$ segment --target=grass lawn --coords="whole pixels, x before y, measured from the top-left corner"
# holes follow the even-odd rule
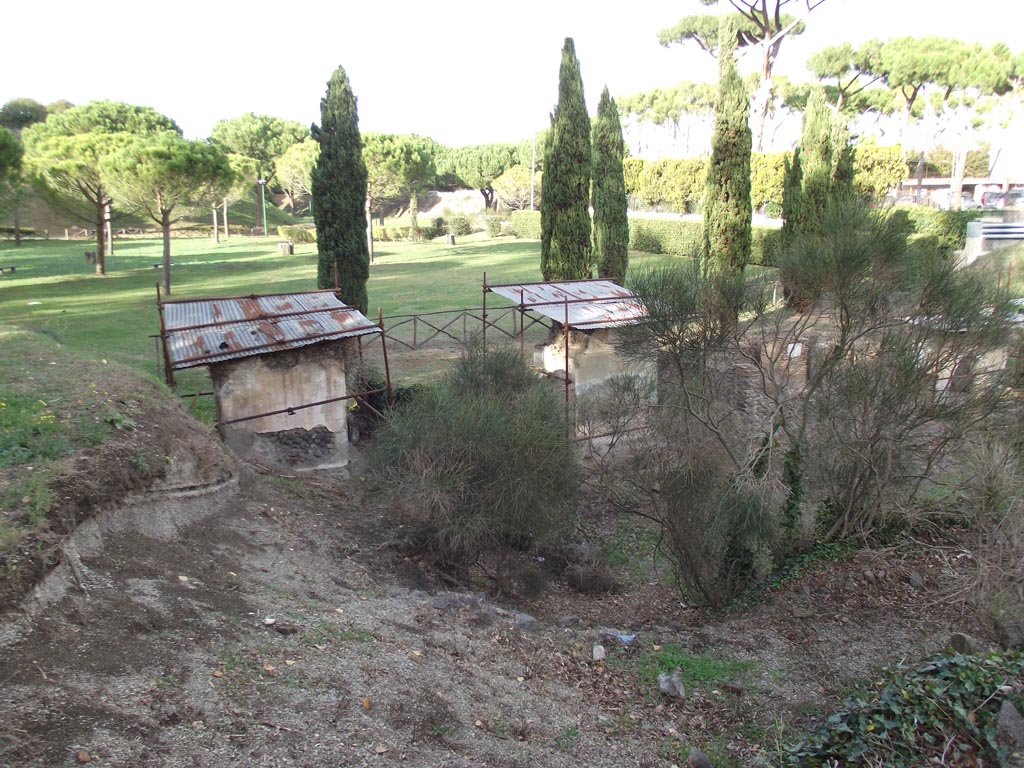
[[[160,262],[162,244],[158,238],[121,238],[116,241],[115,254],[107,259],[108,275],[99,278],[84,260],[84,251],[94,247],[91,241],[28,240],[18,249],[9,241],[0,242],[0,266],[16,265],[16,272],[0,274],[0,324],[22,325],[45,333],[70,347],[101,358],[109,358],[154,375],[157,370],[153,334],[157,334],[156,287],[160,273],[152,267]],[[502,238],[471,241],[453,247],[432,243],[378,243],[368,286],[372,316],[378,305],[387,316],[480,305],[483,272],[491,282],[539,279],[539,243]],[[294,256],[281,254],[277,238],[235,237],[218,245],[205,238],[178,238],[172,242],[172,298],[186,298],[309,290],[316,289],[316,244],[296,244]]]
[[[162,244],[160,238],[118,238],[113,256],[107,258],[108,274],[100,278],[84,260],[84,251],[95,247],[91,240],[26,240],[19,249],[9,241],[0,241],[0,266],[16,265],[16,272],[0,274],[0,325],[24,326],[44,333],[78,352],[115,361],[152,375],[157,375],[157,348],[153,335],[157,334],[156,286],[161,273],[152,266],[161,262]],[[493,238],[480,234],[460,239],[452,248],[441,243],[377,243],[368,288],[371,320],[379,306],[386,316],[481,306],[483,273],[490,283],[541,280],[539,241]],[[235,237],[217,244],[206,238],[179,238],[172,241],[172,299],[311,290],[316,288],[316,244],[296,244],[294,256],[282,254],[276,237]],[[208,386],[205,369],[183,373],[179,382],[183,394]],[[656,264],[672,258],[633,253],[633,265]],[[491,297],[496,304],[507,303]]]

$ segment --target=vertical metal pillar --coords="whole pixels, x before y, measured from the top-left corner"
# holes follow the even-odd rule
[[[388,402],[390,406],[393,400],[393,396],[389,362],[386,345],[386,334],[384,328],[382,317],[382,309],[378,307],[378,325],[380,329],[383,357],[385,369],[386,382]]]
[[[157,282],[156,286],[161,345],[163,349],[163,353],[165,372],[165,380],[168,386],[175,387],[175,382],[173,368],[170,359],[167,341],[167,337],[164,319],[164,310],[162,303],[160,284]]]
[[[483,351],[486,351],[487,307],[487,281],[486,272],[483,273],[482,296],[482,335],[481,342]]]
[[[569,329],[568,296],[566,296],[564,306],[564,332],[565,354],[565,375],[564,380],[566,416],[568,425],[569,409],[569,362],[570,360],[569,347],[570,338]]]
[[[524,291],[521,287],[520,292],[520,305],[519,309],[520,313],[520,351],[521,355],[525,355],[525,319],[524,296]]]

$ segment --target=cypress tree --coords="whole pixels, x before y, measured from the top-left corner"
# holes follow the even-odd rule
[[[590,120],[586,110],[581,74],[572,39],[566,38],[562,53],[559,82],[559,99],[551,120],[551,128],[545,144],[541,207],[541,270],[545,280],[563,280],[587,278],[591,276],[592,259],[589,205],[592,161],[591,157]]]
[[[833,163],[830,196],[835,199],[851,201],[855,196],[854,178],[855,174],[854,162],[855,158],[855,150],[850,141],[850,135],[846,125],[845,120],[841,114],[833,113],[832,143]]]
[[[784,251],[788,249],[804,226],[803,222],[805,213],[803,193],[803,180],[799,146],[794,149],[792,163],[788,157],[784,158],[784,175],[783,184],[781,246]]]
[[[801,155],[803,202],[804,211],[798,233],[811,235],[819,233],[831,193],[833,170],[833,146],[832,141],[833,127],[832,114],[825,101],[823,88],[814,88],[810,93],[803,117],[802,132],[799,146]]]
[[[625,149],[618,109],[605,86],[599,101],[593,139],[593,183],[592,192],[594,239],[594,247],[599,277],[611,279],[620,282],[624,280],[628,264],[629,228],[627,214],[627,203],[623,167]]]
[[[719,78],[715,104],[715,120],[712,141],[712,153],[708,168],[704,199],[704,250],[710,266],[723,273],[741,273],[749,259],[752,239],[751,166],[752,135],[749,126],[749,98],[736,67],[734,56],[736,32],[731,19],[724,15],[719,26]]]
[[[356,306],[365,313],[368,309],[366,285],[369,274],[369,255],[366,237],[365,203],[367,194],[367,172],[362,155],[362,145],[358,125],[356,100],[344,69],[338,66],[328,83],[325,97],[321,101],[321,126],[312,125],[312,136],[320,145],[320,155],[312,174],[312,193],[315,201],[314,218],[317,233],[318,263],[317,281],[320,288],[334,288],[336,270],[340,297],[347,304]]]

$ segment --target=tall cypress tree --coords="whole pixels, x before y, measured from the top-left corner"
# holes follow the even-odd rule
[[[802,234],[815,234],[819,233],[831,193],[834,166],[833,153],[833,125],[832,114],[825,101],[823,89],[817,87],[811,90],[803,117],[802,132],[799,145],[801,154],[803,203],[804,209],[801,226],[797,230]]]
[[[723,16],[719,28],[719,78],[715,104],[715,118],[711,157],[708,168],[704,199],[704,243],[709,265],[724,273],[740,273],[750,258],[752,231],[751,177],[750,172],[752,137],[749,125],[749,97],[736,68],[734,53],[737,38],[734,24],[728,16]]]
[[[590,134],[590,120],[586,109],[580,68],[572,38],[566,38],[562,53],[559,83],[559,99],[552,118],[552,128],[545,143],[544,172],[542,180],[541,221],[541,269],[545,280],[564,280],[591,277],[592,261],[589,205],[592,164]]]
[[[312,193],[315,201],[314,218],[317,233],[318,255],[317,283],[320,288],[334,288],[336,271],[341,299],[347,304],[356,306],[365,313],[368,309],[366,285],[369,274],[369,256],[366,235],[365,203],[367,194],[367,172],[362,155],[362,145],[358,125],[356,100],[344,69],[338,66],[328,83],[325,97],[321,101],[321,126],[312,125],[312,136],[320,145],[320,155],[312,175]]]
[[[784,170],[782,208],[781,246],[784,251],[788,249],[799,233],[804,230],[804,224],[805,210],[803,192],[803,177],[800,156],[800,147],[796,146],[791,163],[788,157],[784,158]]]
[[[598,107],[593,139],[593,177],[592,196],[595,257],[599,276],[620,282],[624,279],[628,264],[629,228],[627,214],[627,203],[623,167],[625,149],[618,109],[606,86],[602,92]]]

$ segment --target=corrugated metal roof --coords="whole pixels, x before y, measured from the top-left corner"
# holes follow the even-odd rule
[[[585,280],[576,281],[495,285],[488,285],[487,289],[529,309],[542,314],[559,322],[565,322],[567,308],[569,327],[580,330],[590,330],[635,324],[647,316],[646,306],[629,291],[610,280]]]
[[[345,305],[330,291],[311,292],[164,302],[162,306],[166,343],[173,369],[177,370],[294,348],[336,339],[381,332],[379,328],[356,309]]]

